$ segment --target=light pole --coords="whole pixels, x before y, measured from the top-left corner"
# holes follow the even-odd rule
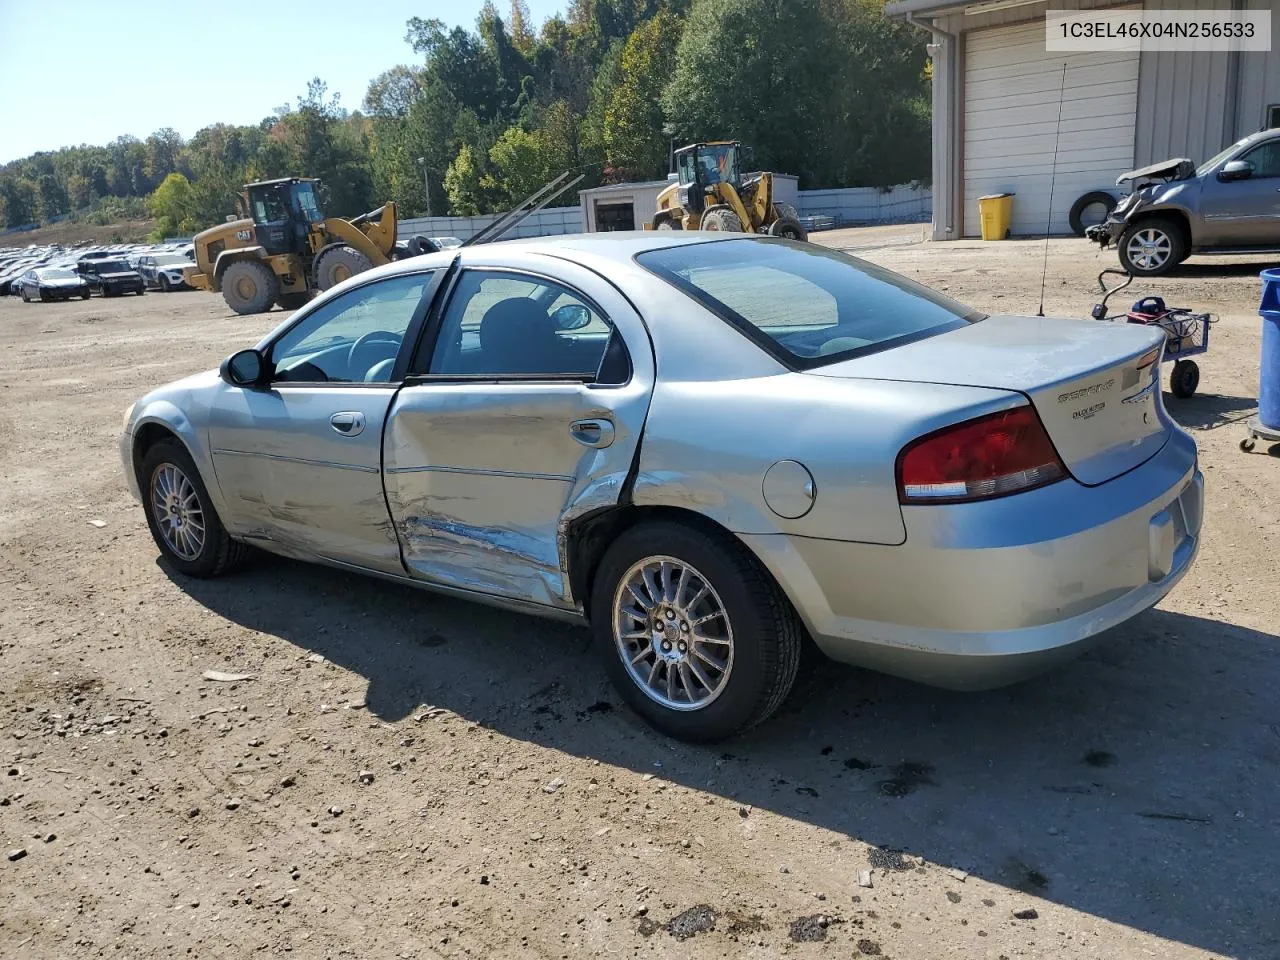
[[[427,217],[431,217],[431,201],[428,172],[426,166],[426,159],[423,157],[419,157],[416,162],[422,169],[424,183],[425,213]]]

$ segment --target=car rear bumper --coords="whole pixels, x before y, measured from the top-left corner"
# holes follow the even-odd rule
[[[1194,440],[1177,430],[1163,450],[1145,464],[1093,489],[1067,479],[1042,489],[983,503],[903,508],[908,540],[898,547],[783,536],[743,537],[779,581],[820,647],[832,658],[950,689],[983,689],[1016,682],[1081,652],[1091,639],[1158,603],[1188,571],[1198,551],[1203,504],[1203,479],[1197,467]]]

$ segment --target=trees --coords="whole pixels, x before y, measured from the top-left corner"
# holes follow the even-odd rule
[[[684,27],[684,20],[668,11],[662,10],[634,30],[626,42],[620,57],[618,83],[612,92],[604,119],[604,141],[610,166],[626,179],[654,179],[667,173],[669,142],[663,131],[663,113],[660,96],[676,66],[676,53]]]
[[[151,238],[156,241],[172,236],[194,233],[201,225],[196,218],[195,196],[190,182],[183,174],[174,172],[168,175],[148,198],[147,203],[148,212],[157,219]]]
[[[181,193],[180,205],[152,200],[166,226],[207,227],[234,211],[234,198],[246,181],[291,175],[318,177],[326,210],[342,217],[362,213],[381,200],[395,200],[406,217],[428,213],[424,178],[430,183],[431,214],[488,212],[509,206],[566,169],[585,174],[584,184],[663,176],[670,136],[687,140],[735,138],[754,148],[750,166],[798,174],[804,186],[884,185],[928,176],[930,143],[924,45],[909,26],[883,18],[883,0],[568,0],[564,14],[533,25],[524,0],[490,0],[471,29],[420,17],[407,21],[405,37],[415,61],[389,67],[370,81],[359,112],[350,112],[315,78],[296,101],[252,125],[213,124],[186,140],[166,127],[141,140],[126,135],[106,144],[39,153],[0,167],[0,221],[13,226],[68,211],[127,209],[127,200]],[[172,174],[181,174],[187,188],[173,187]],[[557,203],[577,202],[571,193]]]
[[[662,97],[664,112],[678,135],[688,140],[736,137],[754,148],[756,167],[798,174],[807,187],[884,184],[927,175],[929,142],[923,48],[906,26],[885,21],[876,0],[694,0],[678,53],[676,70]]]

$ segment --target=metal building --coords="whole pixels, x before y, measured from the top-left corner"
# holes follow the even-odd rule
[[[932,56],[933,237],[939,240],[978,236],[977,197],[990,193],[1015,192],[1013,234],[1044,233],[1047,217],[1053,233],[1069,232],[1068,214],[1074,201],[1088,191],[1103,189],[1119,196],[1114,179],[1125,171],[1173,157],[1187,157],[1201,163],[1235,140],[1266,127],[1280,126],[1280,42],[1274,35],[1270,52],[1046,52],[1045,10],[1142,9],[1145,4],[1107,0],[996,0],[964,3],[956,0],[897,0],[886,5],[886,15],[904,18],[933,35],[920,34]],[[1276,0],[1144,0],[1147,10],[1271,9]],[[1052,212],[1048,200],[1061,109]],[[1280,16],[1272,16],[1273,33],[1279,30]]]

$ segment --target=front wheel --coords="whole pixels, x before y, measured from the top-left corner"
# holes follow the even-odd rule
[[[1194,395],[1198,386],[1200,375],[1198,366],[1193,360],[1177,360],[1171,372],[1171,391],[1178,399],[1189,399]]]
[[[161,292],[168,293],[171,291],[171,286],[167,276],[161,276],[159,285]]]
[[[368,257],[350,246],[335,246],[323,251],[315,263],[315,282],[320,291],[325,291],[355,275],[371,268],[372,264]]]
[[[229,538],[215,510],[197,469],[186,449],[175,440],[163,440],[153,445],[144,456],[139,476],[147,522],[152,535],[164,558],[182,574],[200,578],[217,576],[242,562],[250,548]]]
[[[1170,220],[1162,218],[1151,218],[1129,225],[1122,234],[1118,246],[1119,258],[1122,266],[1130,274],[1141,277],[1154,277],[1167,273],[1188,256],[1187,245],[1179,225]]]
[[[778,709],[791,689],[799,664],[803,633],[798,618],[778,586],[745,547],[727,535],[713,534],[673,521],[646,523],[625,531],[608,549],[595,575],[591,606],[592,634],[614,685],[632,708],[661,732],[683,740],[705,742],[721,740],[764,721]]]
[[[703,231],[730,232],[740,233],[745,230],[737,214],[730,208],[726,206],[716,206],[708,209],[703,213],[700,224],[699,229]]]

